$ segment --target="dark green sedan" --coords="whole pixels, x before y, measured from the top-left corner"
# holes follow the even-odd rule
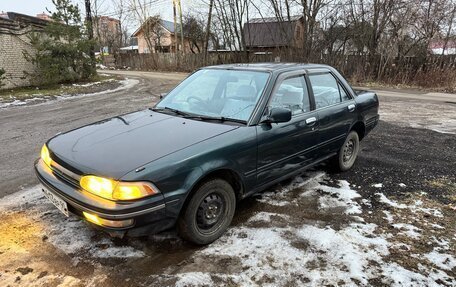
[[[198,244],[207,244],[219,238],[230,225],[238,201],[326,160],[342,171],[350,169],[356,160],[360,142],[378,123],[378,99],[375,93],[364,91],[354,91],[336,70],[326,65],[302,64],[266,63],[262,64],[241,64],[207,67],[196,71],[165,96],[155,106],[144,110],[107,119],[60,134],[52,138],[42,147],[41,156],[36,162],[35,169],[46,196],[67,216],[74,214],[115,236],[138,236],[154,233],[177,226],[179,233],[183,238]]]

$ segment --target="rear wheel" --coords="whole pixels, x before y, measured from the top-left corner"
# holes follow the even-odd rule
[[[235,211],[236,199],[234,191],[231,185],[227,182],[221,179],[212,179],[202,184],[193,195],[181,214],[178,221],[178,230],[181,237],[194,243],[202,245],[210,243],[217,239],[226,231],[232,220]]]
[[[356,160],[359,150],[359,137],[356,131],[351,131],[348,135],[344,143],[340,149],[338,153],[333,159],[333,167],[339,171],[346,171],[352,168]]]

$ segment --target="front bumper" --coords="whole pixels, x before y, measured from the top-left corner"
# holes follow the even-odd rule
[[[172,227],[175,223],[175,218],[171,218],[166,215],[166,206],[163,195],[159,194],[145,199],[128,202],[116,202],[101,198],[75,186],[66,181],[50,168],[39,158],[35,163],[35,172],[42,185],[67,203],[70,212],[84,219],[83,212],[93,214],[103,219],[112,220],[133,220],[133,225],[122,228],[116,228],[96,225],[92,223],[89,223],[115,236],[122,236],[126,234],[132,236],[140,236],[155,233]]]

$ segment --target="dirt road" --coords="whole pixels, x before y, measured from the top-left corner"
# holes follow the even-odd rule
[[[121,71],[131,80],[128,86],[118,92],[64,99],[43,104],[0,109],[0,197],[11,194],[0,199],[0,239],[0,286],[282,286],[325,285],[422,286],[431,285],[456,286],[456,181],[456,105],[435,101],[417,100],[413,94],[401,94],[408,97],[381,96],[381,123],[362,143],[360,156],[353,170],[335,175],[322,166],[284,183],[239,204],[232,227],[221,239],[206,247],[196,247],[180,240],[173,231],[145,238],[117,240],[92,229],[75,217],[65,218],[43,197],[32,172],[32,165],[44,140],[57,133],[100,119],[150,106],[160,93],[169,89],[185,75]]]

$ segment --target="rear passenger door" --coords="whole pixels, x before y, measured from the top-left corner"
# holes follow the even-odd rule
[[[314,99],[319,121],[319,156],[322,157],[338,150],[342,145],[356,116],[354,112],[356,108],[356,104],[354,100],[337,79],[330,71],[317,71],[319,72],[310,73],[308,77],[311,84]]]

